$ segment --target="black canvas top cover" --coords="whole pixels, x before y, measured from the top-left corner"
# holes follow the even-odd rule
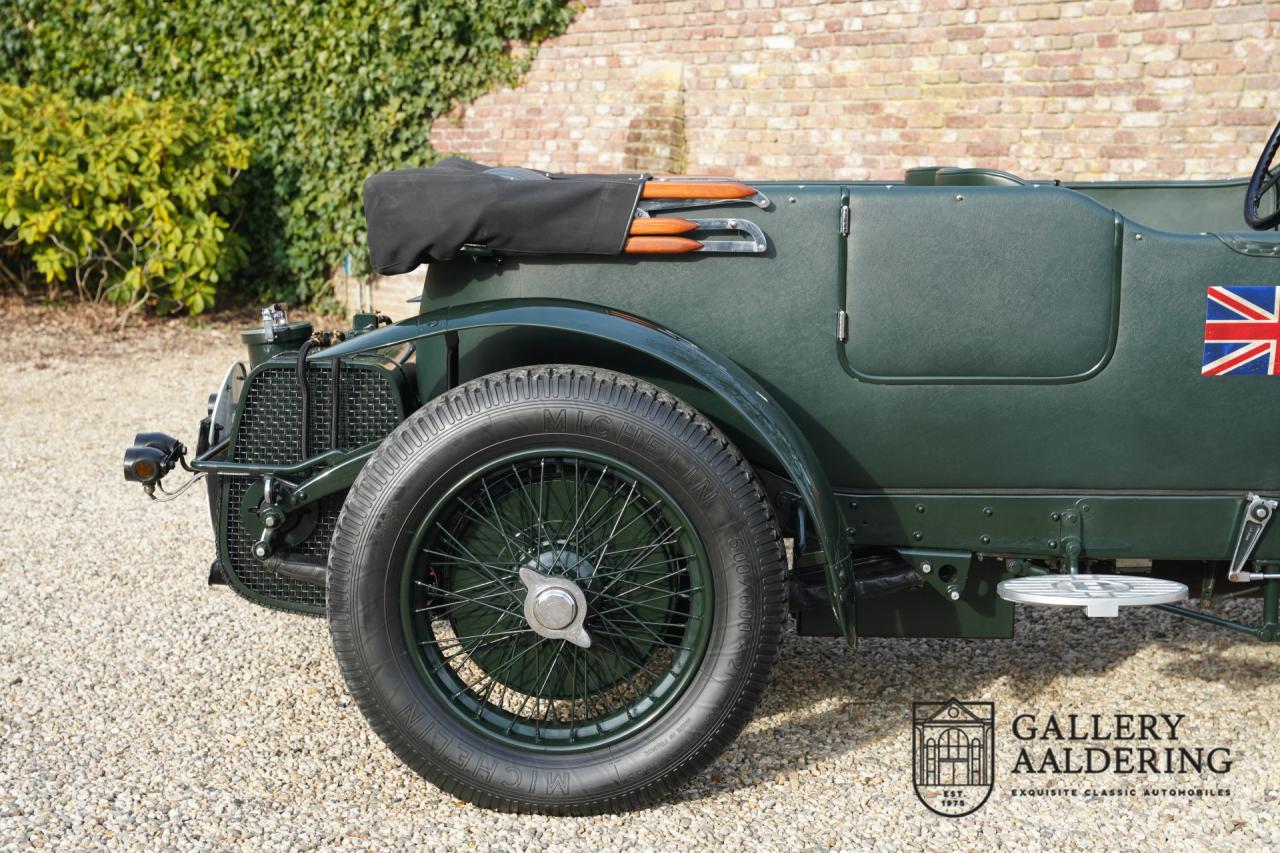
[[[453,259],[463,245],[477,244],[499,253],[616,255],[622,251],[643,183],[643,175],[561,175],[522,169],[493,169],[459,158],[451,158],[425,169],[402,169],[374,175],[364,183],[364,203],[371,263],[376,272],[389,275],[408,272],[423,263]]]

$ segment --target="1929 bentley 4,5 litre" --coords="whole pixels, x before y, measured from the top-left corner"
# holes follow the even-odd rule
[[[249,366],[233,365],[212,401],[191,460],[178,440],[144,432],[125,456],[125,475],[154,491],[177,464],[205,475],[219,552],[211,574],[255,603],[327,616],[340,669],[371,726],[412,768],[454,795],[485,806],[574,814],[650,804],[712,760],[749,719],[774,664],[789,609],[803,635],[1008,638],[1016,602],[1082,607],[1092,616],[1114,616],[1123,605],[1156,606],[1272,640],[1280,633],[1280,537],[1269,524],[1280,495],[1280,443],[1269,426],[1280,411],[1280,242],[1272,157],[1280,141],[1277,127],[1250,181],[1063,184],[972,168],[912,168],[901,182],[740,183],[713,179],[553,175],[456,161],[372,177],[364,196],[373,265],[388,274],[431,262],[418,316],[392,325],[362,314],[347,335],[321,335],[268,309],[261,329],[246,330]],[[1205,603],[1225,589],[1262,596],[1260,624],[1242,625],[1178,603],[1192,591]]]

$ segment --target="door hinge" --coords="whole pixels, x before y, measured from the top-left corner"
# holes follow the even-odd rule
[[[846,310],[840,310],[837,314],[837,341],[842,344],[847,342],[848,338],[848,315]]]
[[[847,202],[841,205],[840,220],[840,232],[842,237],[848,237],[850,233],[850,209]]]

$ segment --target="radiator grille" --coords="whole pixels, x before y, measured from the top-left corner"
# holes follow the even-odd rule
[[[301,415],[301,392],[292,366],[266,369],[256,376],[247,391],[234,453],[236,461],[260,464],[289,464],[303,461],[300,437]],[[382,370],[344,365],[340,377],[340,395],[344,404],[340,413],[337,447],[349,450],[385,436],[400,422],[400,404],[395,390]],[[330,449],[331,370],[325,366],[308,370],[309,421],[307,451],[312,456]]]
[[[238,462],[287,465],[304,459],[301,438],[301,394],[293,365],[268,366],[251,379],[246,391],[231,458]],[[288,609],[323,613],[326,593],[322,587],[283,577],[263,567],[249,552],[254,540],[240,523],[243,498],[255,479],[251,478],[226,478],[223,483],[226,509],[225,564],[246,589],[264,603]],[[381,439],[397,426],[403,415],[398,392],[387,372],[374,366],[343,363],[340,376],[340,410],[337,448],[350,449]],[[308,457],[334,448],[330,445],[331,369],[326,365],[308,370],[309,404]],[[326,561],[330,542],[345,492],[322,499],[315,529],[306,540],[289,548],[292,556]]]

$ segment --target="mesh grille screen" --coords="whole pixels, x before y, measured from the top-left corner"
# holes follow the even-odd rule
[[[301,395],[292,365],[267,368],[252,379],[245,396],[232,459],[239,462],[262,464],[291,464],[303,460],[301,437]],[[240,524],[242,501],[254,478],[226,478],[224,492],[227,508],[227,563],[244,586],[278,606],[322,613],[325,605],[325,590],[321,587],[279,576],[261,565],[249,552],[254,540]],[[397,390],[382,370],[343,364],[340,377],[341,406],[337,447],[348,450],[383,438],[397,426],[401,418]],[[331,370],[326,366],[308,370],[310,416],[307,452],[308,456],[330,450]],[[330,541],[345,492],[321,499],[316,527],[305,541],[289,549],[292,556],[326,561]]]
[[[301,394],[293,367],[264,369],[254,380],[248,390],[234,454],[236,461],[261,464],[290,464],[303,460],[300,438]],[[340,394],[344,404],[339,418],[338,447],[348,449],[379,439],[389,433],[399,422],[398,400],[393,386],[378,369],[343,366],[340,378]],[[330,449],[331,371],[325,367],[308,370],[310,414],[307,453],[313,455]]]

